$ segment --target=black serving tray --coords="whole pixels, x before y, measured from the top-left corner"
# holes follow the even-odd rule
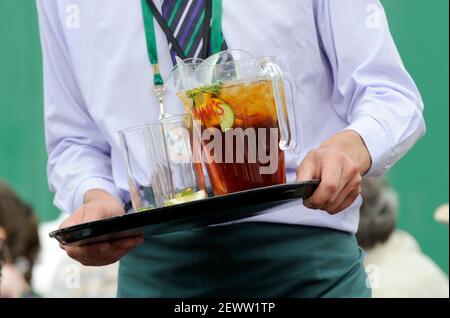
[[[204,199],[146,211],[129,213],[124,215],[76,225],[51,232],[49,236],[56,239],[63,245],[85,245],[139,235],[144,227],[146,232],[154,235],[207,226],[236,220],[266,213],[271,208],[290,201],[310,197],[319,184],[319,179],[304,182],[276,185],[211,197]]]

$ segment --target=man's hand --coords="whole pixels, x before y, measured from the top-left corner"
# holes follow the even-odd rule
[[[143,242],[143,238],[140,235],[139,237],[123,239],[111,242],[100,243],[86,246],[65,246],[61,245],[61,248],[65,250],[70,257],[78,261],[84,265],[95,266],[99,266],[111,264],[117,261],[135,247]],[[60,228],[67,227],[82,223],[106,218],[121,215],[125,212],[123,206],[118,200],[108,193],[102,190],[96,189],[87,191],[83,199],[85,203],[70,216],[61,223]]]
[[[312,196],[308,199],[303,201],[305,206],[312,209],[318,209],[326,211],[331,214],[337,213],[343,210],[352,204],[361,192],[361,177],[370,169],[371,163],[370,155],[360,135],[355,132],[350,130],[346,130],[335,135],[323,143],[320,147],[309,152],[300,165],[297,170],[297,181],[304,181],[312,179],[321,179],[321,183]]]

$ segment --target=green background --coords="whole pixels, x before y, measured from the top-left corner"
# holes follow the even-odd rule
[[[394,187],[398,190],[401,204],[400,215],[400,227],[409,231],[418,239],[424,251],[428,254],[448,273],[448,257],[449,247],[448,226],[436,223],[433,219],[433,212],[438,205],[448,201],[449,180],[448,127],[449,85],[448,44],[448,0],[383,0],[389,20],[392,32],[406,66],[416,81],[425,102],[425,115],[428,129],[427,134],[406,157],[390,171],[388,177]],[[42,221],[50,220],[59,214],[52,204],[52,195],[48,190],[46,175],[46,158],[43,128],[43,103],[40,47],[35,4],[34,0],[0,0],[0,178],[8,182],[27,200],[36,208]]]

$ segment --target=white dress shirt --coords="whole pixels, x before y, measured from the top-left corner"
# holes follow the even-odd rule
[[[295,170],[306,153],[337,132],[350,128],[361,135],[372,157],[372,166],[368,174],[374,176],[381,175],[405,154],[424,133],[423,104],[416,86],[404,67],[389,31],[384,11],[378,0],[223,0],[223,32],[229,48],[246,50],[255,56],[276,56],[278,64],[295,78],[301,103],[300,116],[295,119],[303,131],[303,148],[301,156],[297,158],[287,155],[287,181],[295,181]],[[147,54],[140,0],[37,0],[43,56],[45,96],[45,121],[48,156],[48,176],[51,190],[56,192],[54,203],[63,211],[72,212],[80,206],[85,192],[93,188],[102,188],[127,203],[129,197],[125,165],[121,156],[118,135],[118,130],[147,123],[158,118],[159,108],[153,91],[152,70]],[[353,232],[357,229],[361,199],[359,198],[349,208],[333,216],[321,211],[308,210],[298,201],[274,209],[271,213],[244,220],[276,222],[320,226]],[[156,23],[156,33],[160,67],[163,78],[167,79],[172,67],[167,39]],[[172,92],[166,96],[167,111],[175,113],[183,111],[180,103]],[[155,1],[160,8],[162,0]]]

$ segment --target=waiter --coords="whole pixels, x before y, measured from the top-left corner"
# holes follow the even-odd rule
[[[154,89],[167,80],[176,56],[204,58],[225,48],[243,49],[255,56],[275,56],[283,69],[294,76],[302,104],[300,117],[294,118],[303,128],[303,152],[299,158],[287,156],[287,178],[289,182],[320,178],[322,182],[311,198],[303,202],[276,207],[271,213],[242,220],[231,224],[156,236],[150,235],[84,247],[64,247],[68,255],[86,265],[106,265],[120,260],[118,296],[182,297],[211,296],[335,297],[370,297],[360,252],[354,237],[359,217],[361,176],[381,176],[411,148],[424,133],[423,106],[419,92],[403,65],[389,31],[383,8],[377,0],[286,0],[280,1],[258,0],[117,0],[37,0],[43,54],[45,89],[45,121],[48,156],[48,175],[56,206],[72,214],[60,227],[123,214],[129,198],[126,174],[119,150],[118,130],[147,123],[158,118],[160,91]],[[163,97],[168,112],[181,112],[176,96],[166,91]]]

